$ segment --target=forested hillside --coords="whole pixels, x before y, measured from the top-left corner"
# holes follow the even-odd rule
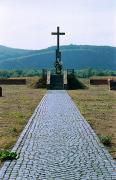
[[[116,47],[104,46],[98,46],[78,45],[70,45],[66,46],[61,46],[62,55],[62,59],[64,68],[70,68],[81,69],[90,68],[108,70],[116,70]],[[4,46],[0,46],[0,69],[3,70],[25,69],[35,69],[48,68],[52,68],[54,64],[55,58],[55,47],[50,47],[46,49],[40,50],[26,50],[9,48]]]

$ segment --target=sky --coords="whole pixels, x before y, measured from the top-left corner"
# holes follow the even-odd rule
[[[55,45],[56,45],[56,37],[51,35],[51,33],[56,31],[57,26],[60,26],[60,30],[67,35],[60,37],[60,45],[76,44],[81,45],[85,44],[92,45],[103,45],[116,46],[116,0],[0,0],[0,44],[3,45],[16,48],[29,49],[41,49]]]

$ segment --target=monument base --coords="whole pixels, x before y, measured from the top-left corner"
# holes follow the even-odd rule
[[[47,89],[56,90],[64,90],[68,89],[68,77],[71,76],[71,77],[74,76],[74,69],[69,69],[62,71],[62,72],[61,74],[57,74],[52,70],[50,71],[49,69],[47,72]]]

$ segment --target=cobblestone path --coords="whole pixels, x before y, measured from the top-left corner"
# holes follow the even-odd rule
[[[40,104],[35,111],[32,117],[29,122],[25,128],[18,141],[12,151],[17,151],[19,158],[11,162],[6,161],[0,172],[0,180],[52,180],[112,180],[110,179],[116,180],[116,162],[114,162],[109,154],[99,142],[97,137],[91,128],[82,116],[69,96],[65,91],[48,91],[48,92],[43,99]]]

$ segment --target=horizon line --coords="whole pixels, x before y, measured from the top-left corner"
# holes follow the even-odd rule
[[[70,43],[72,44],[66,44],[60,45],[60,47],[65,46],[90,46],[103,47],[111,47],[116,48],[116,46],[112,45],[105,45],[101,44],[103,45],[99,45],[95,44],[97,45],[93,44],[76,44]],[[57,47],[57,45],[52,45],[44,48],[36,49],[31,48],[33,49],[29,48],[24,48],[16,47],[12,47],[8,45],[9,46],[1,44],[0,45],[0,46],[13,49],[27,50],[34,50],[32,51],[37,50],[42,50],[47,49],[53,47]]]

